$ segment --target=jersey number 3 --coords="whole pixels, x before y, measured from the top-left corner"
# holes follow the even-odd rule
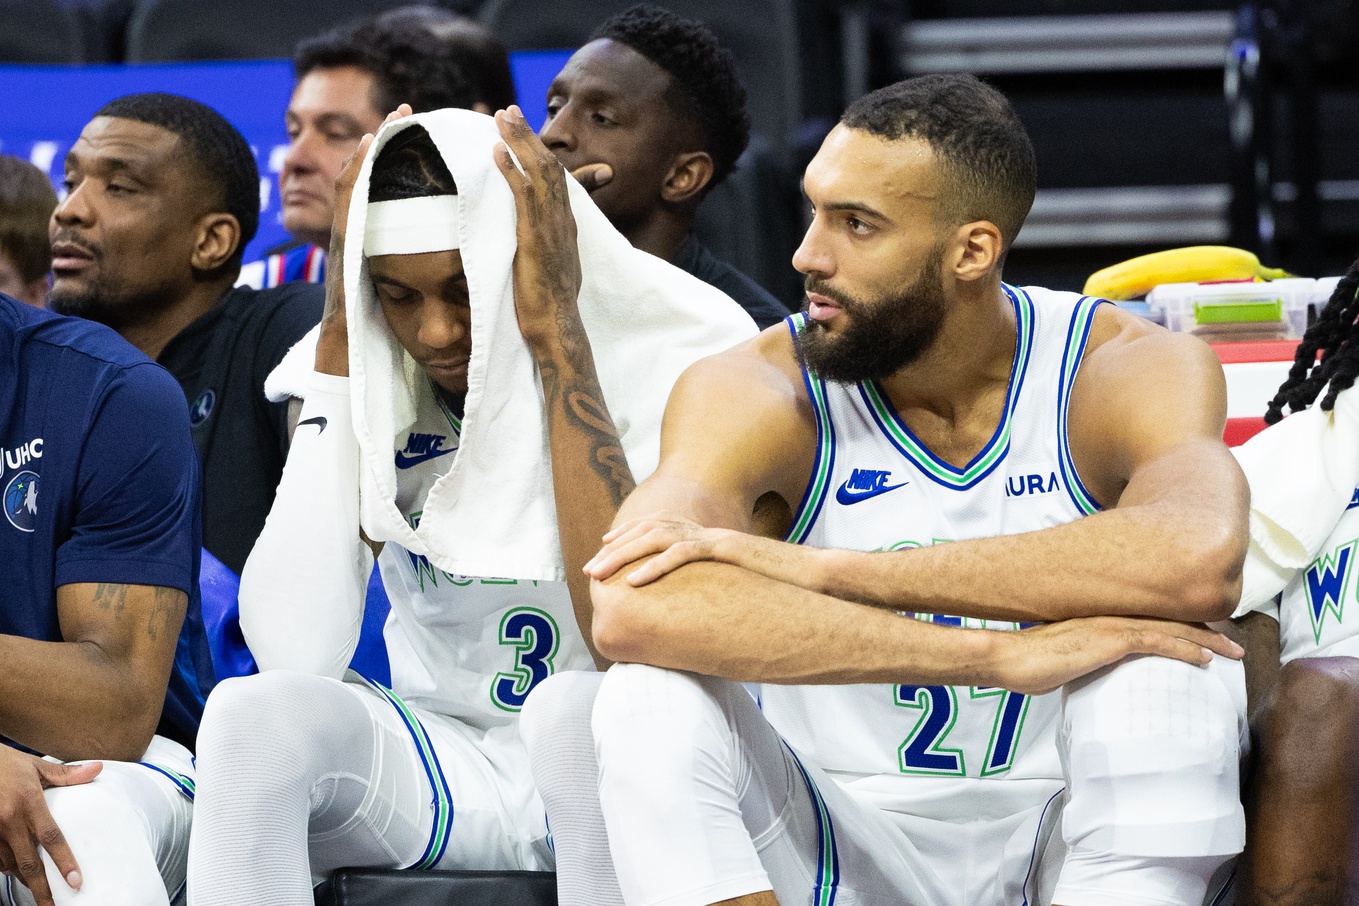
[[[899,748],[900,769],[903,773],[960,776],[968,775],[962,749],[944,748],[944,738],[956,723],[959,706],[957,689],[967,687],[901,685],[896,687],[896,705],[922,712],[914,728]],[[970,687],[969,699],[998,698],[996,713],[984,764],[979,776],[986,777],[1009,770],[1013,761],[1028,702],[1028,696],[996,688]]]
[[[498,673],[491,683],[491,697],[494,704],[505,710],[516,712],[520,710],[532,689],[554,672],[553,659],[558,650],[559,632],[556,623],[548,613],[534,608],[517,608],[507,612],[502,619],[500,629],[500,644],[515,647],[515,662],[512,671]]]

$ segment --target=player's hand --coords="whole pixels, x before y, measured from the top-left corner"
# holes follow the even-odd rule
[[[1003,650],[999,665],[1000,674],[994,685],[1025,694],[1042,694],[1055,690],[1066,683],[1131,655],[1159,655],[1202,666],[1210,662],[1215,654],[1240,660],[1245,650],[1225,636],[1202,625],[1155,619],[1127,617],[1090,617],[1067,620],[1015,632],[997,633],[995,641]]]
[[[604,546],[583,568],[592,579],[603,581],[640,560],[651,557],[626,574],[625,581],[634,587],[649,584],[689,562],[708,561],[733,565],[778,581],[815,591],[823,591],[820,550],[806,545],[795,545],[734,530],[705,527],[687,517],[671,513],[658,513],[619,525],[603,536]]]
[[[317,348],[315,368],[319,372],[348,377],[348,353],[343,270],[344,251],[348,217],[353,193],[363,161],[374,139],[374,134],[365,134],[354,151],[346,161],[336,182],[330,249],[327,257],[326,296]],[[383,125],[412,114],[410,105],[402,104],[385,118]]]
[[[32,894],[38,906],[55,906],[41,854],[45,850],[68,886],[77,890],[83,885],[79,867],[60,829],[50,814],[43,793],[48,787],[76,785],[91,782],[102,769],[102,763],[94,762],[72,766],[52,763],[5,746],[0,747],[0,870],[22,882]]]
[[[686,563],[703,560],[740,564],[742,540],[750,536],[724,529],[709,529],[686,517],[670,513],[659,513],[617,525],[603,536],[604,546],[583,568],[592,579],[603,581],[629,565],[648,557],[653,557],[625,576],[629,585],[640,586],[652,582]]]
[[[576,224],[570,206],[566,171],[529,127],[517,105],[495,113],[496,124],[504,141],[493,149],[495,162],[514,194],[517,216],[517,247],[514,259],[514,299],[519,328],[536,357],[561,344],[569,324],[579,328],[579,317],[576,305],[582,279],[577,244]]]

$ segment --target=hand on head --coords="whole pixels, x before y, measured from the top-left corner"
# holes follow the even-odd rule
[[[517,246],[514,261],[514,298],[520,329],[532,350],[561,339],[561,309],[574,311],[582,279],[576,240],[576,224],[571,209],[564,168],[528,125],[517,105],[494,115],[503,143],[494,147],[494,160],[513,192],[517,216],[516,236]]]

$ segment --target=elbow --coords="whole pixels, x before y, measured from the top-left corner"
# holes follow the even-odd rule
[[[620,579],[605,583],[591,581],[591,594],[593,609],[591,628],[595,647],[602,656],[615,663],[650,663],[656,634],[645,618],[645,611],[641,605],[639,590],[629,586]]]
[[[1171,615],[1181,619],[1203,622],[1212,622],[1230,618],[1239,603],[1242,587],[1242,570],[1246,547],[1245,540],[1234,533],[1223,532],[1217,537],[1201,538],[1185,552],[1186,558],[1182,575],[1184,581],[1172,590],[1179,612]]]
[[[151,742],[161,715],[164,699],[163,690],[158,698],[148,694],[126,695],[124,700],[104,709],[104,719],[92,721],[85,727],[84,739],[77,743],[70,752],[55,751],[48,753],[64,761],[83,760],[114,761],[135,763],[141,760]]]

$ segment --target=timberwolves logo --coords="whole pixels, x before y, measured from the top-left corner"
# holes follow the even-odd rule
[[[191,427],[196,428],[205,423],[212,413],[215,406],[216,398],[213,390],[209,389],[203,391],[191,405],[189,414]]]
[[[4,503],[5,513],[10,523],[16,528],[25,532],[33,532],[36,524],[37,500],[39,475],[31,471],[23,471],[14,476],[5,488],[4,495]]]

